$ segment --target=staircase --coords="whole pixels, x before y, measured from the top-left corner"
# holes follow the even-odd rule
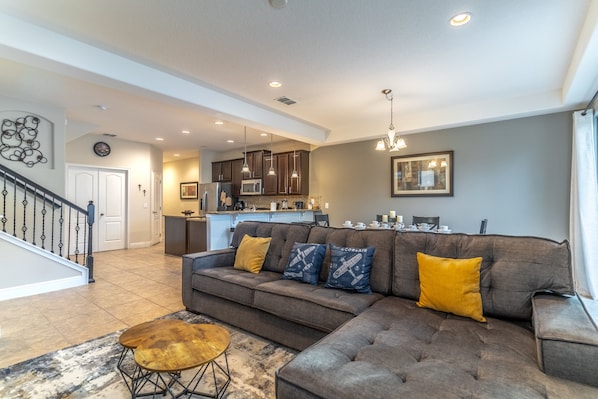
[[[62,289],[94,282],[93,272],[92,230],[95,211],[93,202],[89,201],[85,209],[48,190],[27,178],[0,164],[0,250],[2,262],[0,264],[0,300],[8,299]]]

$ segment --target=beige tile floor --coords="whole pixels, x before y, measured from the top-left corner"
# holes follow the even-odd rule
[[[96,282],[85,286],[0,302],[0,368],[53,351],[76,344],[180,310],[184,309],[181,298],[181,256],[164,255],[164,246],[159,244],[150,248],[109,251],[94,254],[94,275]]]

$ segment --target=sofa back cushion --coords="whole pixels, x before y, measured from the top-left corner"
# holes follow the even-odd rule
[[[233,235],[232,244],[233,248],[238,248],[243,236],[247,234],[253,237],[272,237],[268,251],[261,270],[283,273],[284,269],[287,264],[292,247],[295,242],[305,243],[307,239],[310,229],[310,225],[300,224],[274,223],[262,222],[252,222],[248,221],[237,224]]]
[[[534,293],[544,291],[570,295],[574,294],[569,243],[565,241],[560,243],[543,238],[488,235],[442,234],[412,232],[398,232],[395,237],[394,269],[392,283],[392,293],[397,296],[418,300],[420,293],[420,286],[417,259],[417,252],[440,257],[453,258],[472,258],[481,256],[483,258],[480,275],[480,286],[484,315],[498,317],[531,320],[532,309],[531,300]]]
[[[390,284],[392,269],[392,263],[394,251],[394,231],[386,230],[357,230],[342,228],[338,228],[314,226],[311,230],[306,242],[314,243],[333,244],[342,247],[362,248],[375,247],[375,251],[373,257],[370,278],[371,291],[387,295],[391,292]],[[330,265],[330,248],[328,248],[324,259],[320,276],[320,281],[327,281]]]

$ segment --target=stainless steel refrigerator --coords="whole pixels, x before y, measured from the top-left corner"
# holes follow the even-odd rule
[[[236,199],[232,197],[232,183],[225,183],[216,182],[212,183],[203,183],[199,184],[199,192],[198,190],[200,204],[199,205],[199,215],[204,217],[207,212],[210,212],[232,210]]]

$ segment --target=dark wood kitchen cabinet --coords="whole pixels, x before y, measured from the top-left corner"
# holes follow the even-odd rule
[[[277,176],[277,186],[278,195],[309,195],[309,152],[301,150],[299,151],[276,154]],[[292,177],[293,170],[297,170],[298,177]]]
[[[268,172],[272,164],[276,172],[277,168],[277,156],[270,154],[265,156],[264,155],[263,164],[263,195],[278,195],[278,181],[277,175],[268,175]]]
[[[207,248],[207,227],[205,218],[189,218],[182,216],[165,216],[165,253],[173,255],[181,255],[185,254],[205,251]]]
[[[256,151],[247,152],[247,163],[249,167],[250,171],[249,173],[243,173],[242,176],[243,179],[259,179],[263,177],[264,173],[263,166],[263,162],[264,156],[269,155],[269,151],[262,150]]]
[[[226,161],[212,162],[212,182],[228,182],[232,181],[232,161],[228,160]]]

